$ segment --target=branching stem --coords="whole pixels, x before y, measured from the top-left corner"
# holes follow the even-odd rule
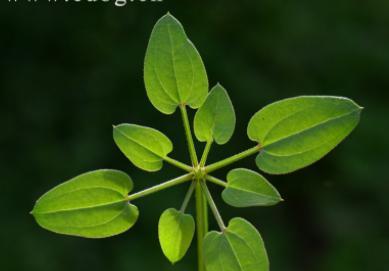
[[[205,199],[201,188],[199,179],[195,179],[196,183],[196,217],[197,237],[198,259],[198,271],[204,271],[205,269],[203,253],[203,239],[206,233],[208,226],[207,207],[205,203]],[[185,104],[179,106],[182,117],[184,127],[188,146],[189,152],[191,158],[192,164],[194,169],[197,169],[199,165],[198,159],[190,126],[187,112]]]
[[[137,199],[160,191],[177,185],[188,181],[192,179],[193,177],[193,173],[189,173],[187,174],[176,178],[157,185],[144,190],[130,195],[125,199],[128,201],[132,201]]]

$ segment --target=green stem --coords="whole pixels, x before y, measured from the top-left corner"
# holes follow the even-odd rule
[[[128,201],[132,201],[145,196],[152,194],[171,187],[188,181],[192,179],[193,177],[193,173],[190,173],[179,177],[165,182],[136,193],[130,195],[125,199]]]
[[[198,271],[205,271],[204,259],[203,248],[203,240],[206,233],[205,230],[207,228],[205,224],[206,224],[205,218],[204,207],[205,203],[200,182],[202,182],[200,180],[196,180],[196,221],[197,237],[197,241],[198,263]]]
[[[204,182],[201,182],[201,185],[204,193],[206,197],[210,207],[218,224],[221,231],[224,232],[226,228],[226,227],[221,216],[213,199],[209,190]]]
[[[198,271],[205,271],[204,259],[203,252],[203,240],[205,235],[208,228],[208,220],[206,206],[204,196],[201,190],[200,181],[199,179],[196,179],[196,216],[197,238],[198,260]],[[197,168],[199,164],[197,155],[194,143],[187,113],[186,106],[184,105],[180,105],[180,109],[183,121],[189,152],[191,159],[193,167]]]
[[[184,170],[184,171],[191,172],[193,171],[193,168],[179,161],[172,158],[166,156],[166,157],[161,158],[168,163],[170,163],[172,165]]]
[[[182,117],[184,127],[188,145],[189,151],[189,152],[193,166],[196,167],[198,166],[198,161],[197,154],[195,148],[191,130],[187,113],[186,107],[185,105],[181,105],[179,106]]]
[[[180,209],[181,212],[185,212],[185,211],[192,196],[195,188],[196,186],[196,181],[192,181],[192,182],[185,196],[184,200]]]
[[[213,140],[209,140],[211,141],[207,141],[202,157],[201,156],[200,167],[202,168],[205,166],[210,150],[213,143]],[[208,217],[208,206],[206,203],[206,199],[204,194],[203,197],[203,206],[204,224],[204,230],[206,234],[208,231],[208,224],[209,226]]]
[[[203,192],[203,208],[204,224],[204,230],[205,234],[208,233],[209,228],[208,213],[208,209],[207,200]],[[204,180],[201,181],[205,182],[205,178]]]
[[[207,141],[202,157],[200,163],[200,167],[204,167],[206,163],[213,141],[211,140],[209,141]]]
[[[260,145],[258,145],[254,147],[225,159],[205,167],[205,171],[206,173],[210,173],[221,168],[222,168],[235,162],[245,158],[259,152],[262,148]]]
[[[208,175],[207,174],[206,179],[209,181],[213,183],[221,186],[226,188],[227,186],[228,188],[228,183],[217,178],[210,175]]]

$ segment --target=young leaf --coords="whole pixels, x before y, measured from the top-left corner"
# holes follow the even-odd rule
[[[235,218],[230,221],[228,228],[223,233],[212,231],[207,234],[204,241],[204,253],[206,269],[208,271],[269,271],[269,263],[265,247],[262,239],[258,231],[247,221],[241,218]]]
[[[113,137],[116,144],[125,156],[136,166],[147,171],[157,171],[161,169],[163,164],[163,160],[173,149],[172,142],[162,133],[155,129],[143,126],[131,124],[123,124],[113,127]]]
[[[159,239],[162,250],[164,254],[169,260],[173,264],[177,262],[183,258],[191,244],[194,234],[195,228],[195,224],[194,220],[192,216],[184,213],[175,209],[171,208],[164,211],[160,218],[158,227]]]
[[[139,214],[137,207],[128,203],[126,200],[127,194],[132,190],[133,186],[131,178],[123,172],[114,170],[96,170],[78,176],[54,188],[42,196],[36,203],[32,213],[39,225],[46,229],[57,233],[88,238],[104,238],[119,234],[129,229],[135,224]]]
[[[183,104],[188,105],[193,108],[197,108],[202,105],[206,97],[208,90],[208,81],[204,65],[199,54],[194,46],[187,37],[181,23],[171,15],[167,14],[160,19],[156,24],[151,35],[146,54],[144,66],[144,77],[147,94],[152,104],[160,111],[166,114],[170,114],[174,113],[178,105]]]
[[[223,200],[228,204],[235,207],[267,206],[274,205],[282,201],[280,194],[278,192],[263,176],[256,172],[246,169],[240,168],[242,169],[235,169],[229,172],[227,176],[228,184],[227,188],[223,191],[222,196]]]
[[[291,172],[307,166],[315,162],[323,157],[341,142],[355,128],[359,121],[362,108],[351,100],[346,98],[327,96],[302,96],[294,98],[282,100],[267,106],[255,114],[248,125],[248,134],[250,139],[259,143],[263,148],[261,152],[257,157],[256,162],[259,168],[264,171],[271,174],[283,174]]]
[[[236,122],[235,112],[231,101],[225,89],[218,83],[210,92],[205,102],[196,113],[194,121],[194,129],[197,139],[202,142],[213,141],[221,145],[227,143],[230,139],[234,131]]]

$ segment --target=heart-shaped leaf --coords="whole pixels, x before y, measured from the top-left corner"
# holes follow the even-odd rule
[[[303,96],[282,100],[267,106],[255,114],[248,125],[248,134],[250,139],[259,143],[263,148],[257,157],[256,162],[259,168],[264,171],[271,174],[283,174],[291,172],[307,166],[317,161],[329,152],[341,142],[355,128],[359,121],[362,108],[350,99],[338,97],[326,96]]]
[[[153,172],[161,169],[163,165],[163,160],[173,149],[172,142],[162,133],[155,129],[143,126],[131,124],[122,124],[114,127],[113,132],[113,137],[116,144],[126,157],[136,166],[144,170]]]
[[[188,105],[193,108],[197,108],[201,106],[206,98],[208,90],[208,80],[204,65],[200,56],[193,44],[189,40],[180,22],[170,14],[167,14],[158,21],[153,29],[147,49],[144,67],[144,77],[147,94],[152,104],[160,111],[166,114],[170,114],[174,113],[178,105]]]
[[[269,271],[269,262],[264,243],[258,231],[247,221],[241,218],[233,218],[230,222],[226,230],[222,233],[213,231],[207,234],[204,241],[204,251],[206,270],[211,271]]]
[[[236,122],[235,112],[231,101],[225,89],[218,83],[210,92],[205,102],[196,113],[194,121],[194,129],[197,139],[202,142],[213,141],[221,145],[227,143],[230,139],[234,131]]]
[[[80,175],[54,188],[42,196],[36,203],[32,213],[39,225],[44,228],[51,231],[62,234],[91,238],[104,238],[119,234],[131,228],[135,223],[139,214],[137,207],[128,203],[126,200],[127,194],[132,190],[133,184],[131,178],[123,172],[114,170],[97,170]]]
[[[235,169],[229,172],[227,176],[228,183],[227,188],[223,191],[222,196],[223,200],[228,204],[235,207],[267,206],[274,205],[283,200],[278,192],[263,176],[256,172],[246,169],[240,168],[242,169]]]
[[[169,260],[173,264],[177,262],[183,258],[191,244],[194,234],[195,228],[195,224],[194,220],[192,216],[184,213],[175,209],[171,208],[164,211],[160,218],[158,227],[159,239],[162,250],[164,254]]]

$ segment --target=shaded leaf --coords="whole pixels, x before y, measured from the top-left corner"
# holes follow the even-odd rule
[[[204,65],[199,54],[194,46],[187,37],[181,23],[171,15],[167,14],[160,19],[156,24],[152,32],[149,42],[146,54],[144,68],[144,77],[147,94],[152,104],[160,111],[166,114],[170,114],[174,113],[178,105],[183,104],[188,105],[193,108],[197,108],[202,105],[207,95],[208,89],[208,81]]]
[[[147,171],[157,171],[161,169],[163,165],[163,160],[173,149],[172,142],[162,133],[155,129],[143,126],[132,124],[122,124],[113,127],[113,137],[116,144],[125,156],[136,166]]]
[[[233,218],[230,222],[227,228],[223,233],[212,231],[207,234],[204,241],[204,251],[206,270],[209,271],[269,271],[269,263],[265,247],[262,239],[259,233],[252,224],[241,218]]]
[[[228,204],[235,207],[265,206],[274,205],[282,201],[280,194],[278,192],[263,176],[256,172],[246,169],[240,168],[242,169],[235,169],[229,172],[227,176],[228,184],[227,188],[223,191],[222,196],[223,200]]]
[[[225,89],[218,83],[210,92],[205,102],[196,113],[194,121],[194,129],[197,139],[202,142],[213,141],[219,144],[224,144],[229,141],[234,131],[236,122],[235,112],[231,101]]]
[[[195,224],[194,220],[192,216],[184,213],[175,209],[171,208],[164,211],[160,218],[158,228],[159,239],[162,250],[164,254],[169,260],[173,264],[177,262],[183,258],[189,248],[193,238],[195,229]]]
[[[259,143],[263,148],[256,160],[258,167],[265,172],[273,174],[285,174],[299,169],[309,165],[320,159],[340,143],[355,128],[359,121],[362,108],[351,100],[346,98],[327,96],[303,96],[282,100],[267,106],[255,114],[248,125],[248,134],[250,139]]]
[[[123,172],[114,170],[96,170],[78,176],[54,188],[42,196],[36,203],[32,213],[39,225],[44,228],[51,231],[62,234],[91,238],[101,238],[108,237],[122,233],[132,227],[135,223],[139,214],[137,207],[128,203],[126,200],[128,193],[132,190],[133,184],[131,178]]]

